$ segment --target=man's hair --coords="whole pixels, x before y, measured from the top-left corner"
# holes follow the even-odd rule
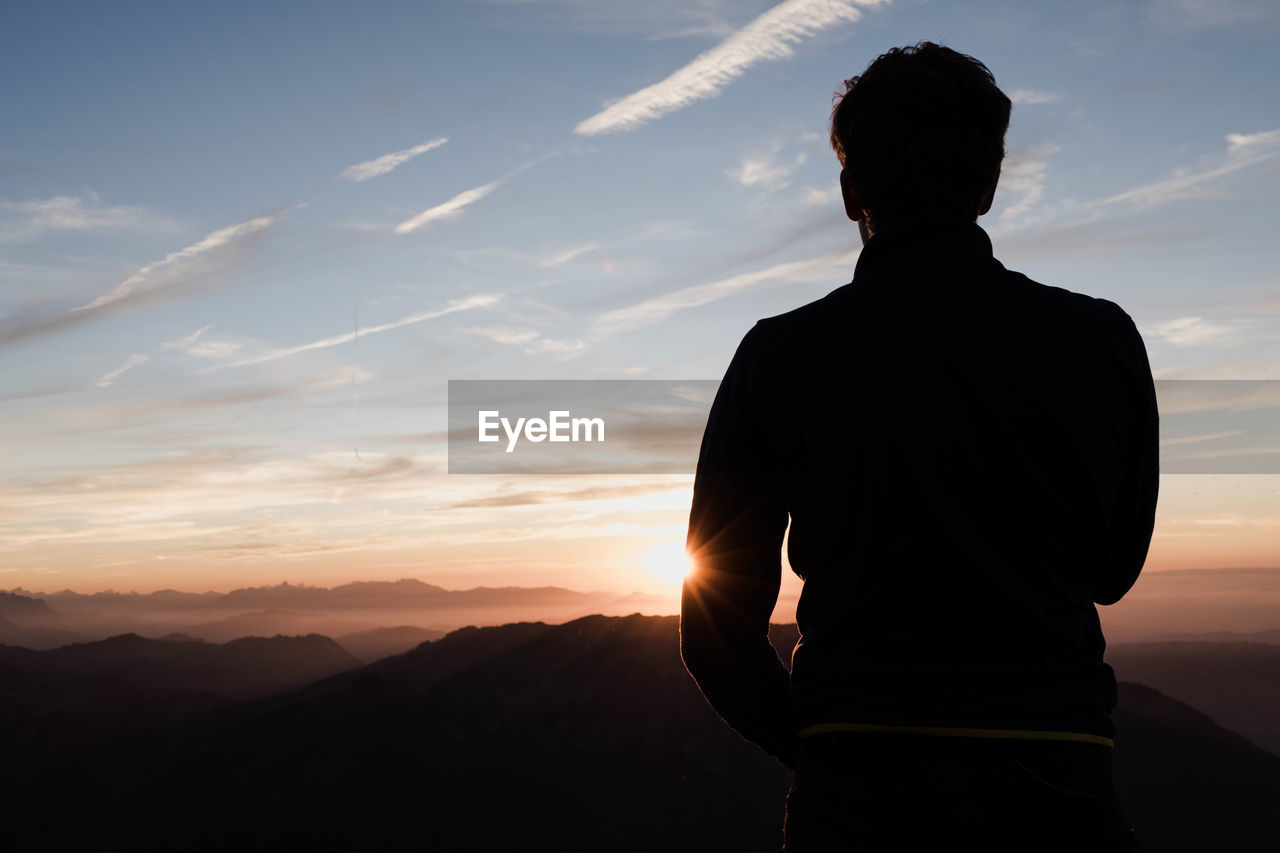
[[[864,207],[870,229],[903,222],[943,220],[975,221],[987,190],[998,176],[1011,109],[1010,99],[998,88],[989,69],[977,59],[926,41],[910,46],[892,49],[875,59],[862,74],[845,81],[844,90],[836,93],[831,119],[831,143]]]

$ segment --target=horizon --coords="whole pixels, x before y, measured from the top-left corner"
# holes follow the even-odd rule
[[[20,586],[0,588],[0,593],[16,594],[31,597],[51,596],[69,592],[74,594],[87,596],[103,594],[134,595],[146,596],[162,592],[173,592],[196,595],[215,594],[223,595],[242,590],[277,589],[283,587],[331,590],[341,587],[359,584],[376,584],[389,585],[409,581],[451,592],[466,592],[476,590],[528,590],[551,589],[587,595],[631,596],[635,595],[661,597],[662,593],[637,589],[584,589],[555,584],[526,585],[510,584],[499,585],[479,584],[469,587],[448,587],[422,577],[403,576],[396,578],[382,578],[362,577],[330,583],[285,580],[227,587],[222,589],[206,588],[184,588],[164,586],[149,589],[104,587],[100,589],[68,588],[35,590]],[[1274,566],[1191,567],[1158,570],[1149,574],[1203,574],[1209,576],[1219,572],[1280,572],[1280,565]],[[779,599],[798,596],[798,588],[789,595],[785,584]],[[673,584],[668,591],[678,598],[679,585]],[[1138,583],[1150,573],[1144,569]]]

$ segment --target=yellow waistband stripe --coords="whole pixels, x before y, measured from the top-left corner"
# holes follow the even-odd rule
[[[1035,740],[1076,741],[1095,744],[1111,748],[1115,747],[1113,739],[1098,735],[1078,732],[1034,730],[949,727],[896,725],[844,722],[835,722],[810,725],[798,730],[798,736],[803,737],[815,734],[834,732],[864,732],[913,734],[958,737]]]

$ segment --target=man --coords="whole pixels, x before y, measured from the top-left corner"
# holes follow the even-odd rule
[[[796,771],[783,830],[788,851],[867,850],[1136,850],[1110,775],[1116,690],[1095,605],[1117,602],[1135,582],[1148,552],[1158,489],[1158,422],[1153,382],[1142,338],[1117,304],[1034,282],[1001,266],[977,220],[993,204],[1011,106],[982,62],[925,41],[881,55],[839,95],[830,127],[847,215],[859,225],[864,245],[851,282],[810,305],[758,322],[744,337],[723,379],[705,428],[687,536],[694,567],[682,590],[682,659],[714,709],[740,733]],[[779,590],[784,532],[791,568],[805,581],[796,614],[800,634],[789,674],[769,643],[766,630]]]

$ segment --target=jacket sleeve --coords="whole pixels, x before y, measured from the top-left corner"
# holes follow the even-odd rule
[[[1104,605],[1113,604],[1121,599],[1135,583],[1145,562],[1153,532],[1159,486],[1159,441],[1158,410],[1153,377],[1143,340],[1131,317],[1118,308],[1121,319],[1119,351],[1134,415],[1125,456],[1125,466],[1111,520],[1111,564],[1096,586],[1094,602]]]
[[[781,547],[788,520],[778,477],[778,446],[768,422],[779,413],[761,395],[761,328],[758,324],[744,337],[720,385],[707,422],[696,471],[687,542],[693,568],[683,585],[680,627],[681,658],[713,709],[738,733],[790,767],[794,767],[799,743],[792,729],[792,697],[788,673],[768,639],[769,620],[778,598],[781,576]]]

